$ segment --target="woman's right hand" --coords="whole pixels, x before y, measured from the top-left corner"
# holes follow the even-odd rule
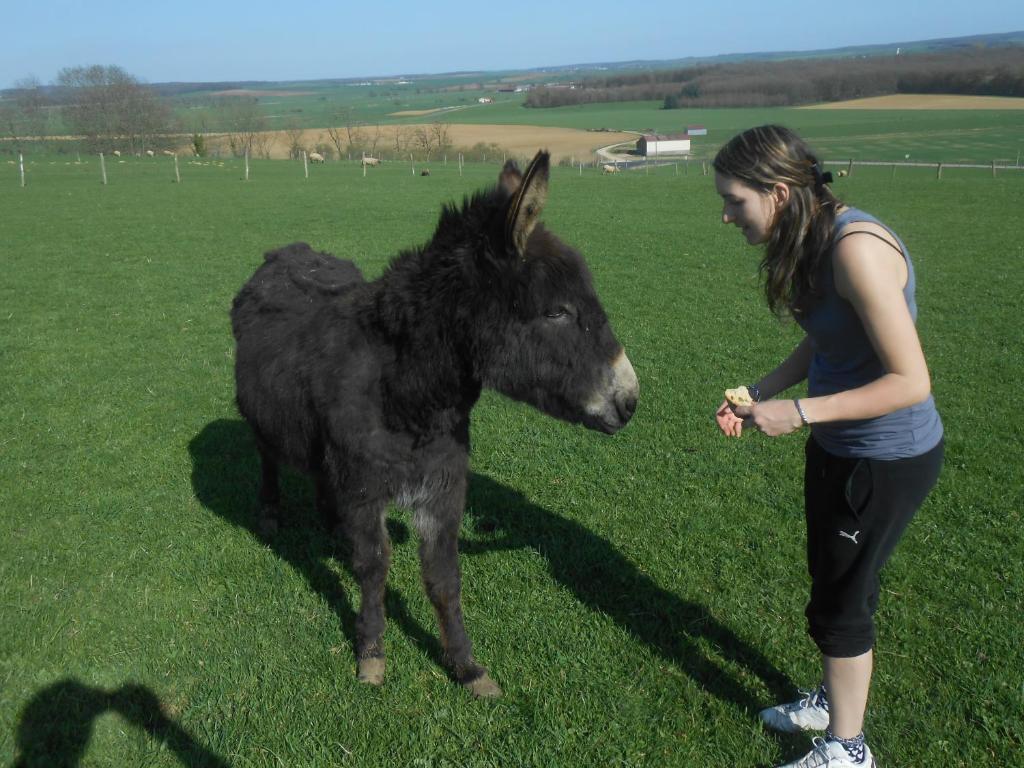
[[[735,414],[732,407],[727,400],[723,400],[722,404],[716,412],[715,417],[719,428],[724,435],[731,437],[740,437],[742,433],[743,419]]]

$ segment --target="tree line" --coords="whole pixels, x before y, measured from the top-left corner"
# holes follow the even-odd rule
[[[170,108],[152,92],[119,66],[90,66],[66,68],[59,72],[54,86],[44,87],[34,78],[26,78],[16,83],[13,93],[0,102],[0,135],[18,149],[27,144],[41,142],[59,129],[82,137],[83,148],[89,151],[108,151],[118,147],[132,153],[157,148],[166,143],[166,137],[174,122]]]
[[[95,66],[62,69],[53,85],[43,86],[34,78],[22,79],[0,101],[0,147],[18,152],[53,139],[63,149],[75,147],[88,152],[111,152],[115,149],[133,154],[179,146],[186,135],[195,156],[225,153],[238,157],[269,158],[275,139],[267,117],[256,96],[242,96],[202,99],[188,109],[187,125],[174,114],[160,88],[145,85],[118,66]],[[308,138],[310,132],[295,119],[283,126],[289,155],[294,158],[313,150],[327,158],[374,156],[386,150],[396,157],[414,153],[425,160],[452,149],[449,123],[437,122],[422,126],[397,126],[386,132],[381,125],[359,120],[352,107],[338,106],[330,115],[331,124],[315,141]]]
[[[930,53],[854,58],[800,59],[777,61],[752,61],[590,78],[571,88],[536,88],[527,95],[524,106],[538,108],[601,102],[661,100],[665,109],[688,108],[793,106],[893,94],[949,94],[1024,97],[1024,48],[1017,46],[984,48],[946,53]]]

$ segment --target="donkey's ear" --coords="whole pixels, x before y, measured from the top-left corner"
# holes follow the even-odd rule
[[[510,201],[507,215],[505,232],[506,246],[521,257],[525,254],[527,240],[538,221],[547,196],[549,177],[549,152],[539,151],[529,165],[518,188]]]
[[[498,185],[508,196],[514,195],[519,188],[522,182],[523,176],[514,160],[509,159],[505,164],[499,176]]]

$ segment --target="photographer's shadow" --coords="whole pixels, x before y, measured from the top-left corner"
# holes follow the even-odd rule
[[[229,768],[227,762],[200,744],[166,713],[157,696],[146,687],[136,684],[127,684],[110,691],[92,687],[72,679],[65,679],[43,689],[32,698],[22,711],[17,732],[18,755],[12,768],[76,768],[80,763],[88,746],[96,719],[109,712],[117,713],[130,723],[166,745],[183,765],[199,768]]]
[[[467,557],[500,550],[533,549],[545,558],[552,577],[571,591],[581,603],[609,617],[716,697],[754,713],[762,706],[727,667],[736,664],[761,679],[775,701],[792,695],[793,684],[758,652],[710,615],[705,607],[682,599],[654,582],[607,541],[581,525],[535,505],[518,492],[479,474],[470,474],[467,503],[475,526],[472,538],[459,540],[460,555]],[[309,485],[283,487],[282,501],[293,521],[271,537],[261,537],[257,525],[258,460],[249,428],[242,420],[218,420],[208,425],[189,444],[193,462],[193,484],[198,499],[208,508],[234,524],[248,530],[304,575],[311,588],[320,593],[338,616],[350,644],[355,645],[355,613],[337,578],[323,560],[339,554],[315,512]],[[435,637],[411,618],[400,595],[389,588],[385,604],[390,618],[440,665],[443,651]],[[391,521],[388,528],[399,543],[408,536],[404,526]]]

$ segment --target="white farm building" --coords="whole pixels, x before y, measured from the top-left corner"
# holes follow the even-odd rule
[[[691,140],[687,134],[667,135],[659,135],[651,134],[642,136],[637,142],[636,149],[642,155],[648,157],[656,157],[660,155],[689,153],[691,149]]]

